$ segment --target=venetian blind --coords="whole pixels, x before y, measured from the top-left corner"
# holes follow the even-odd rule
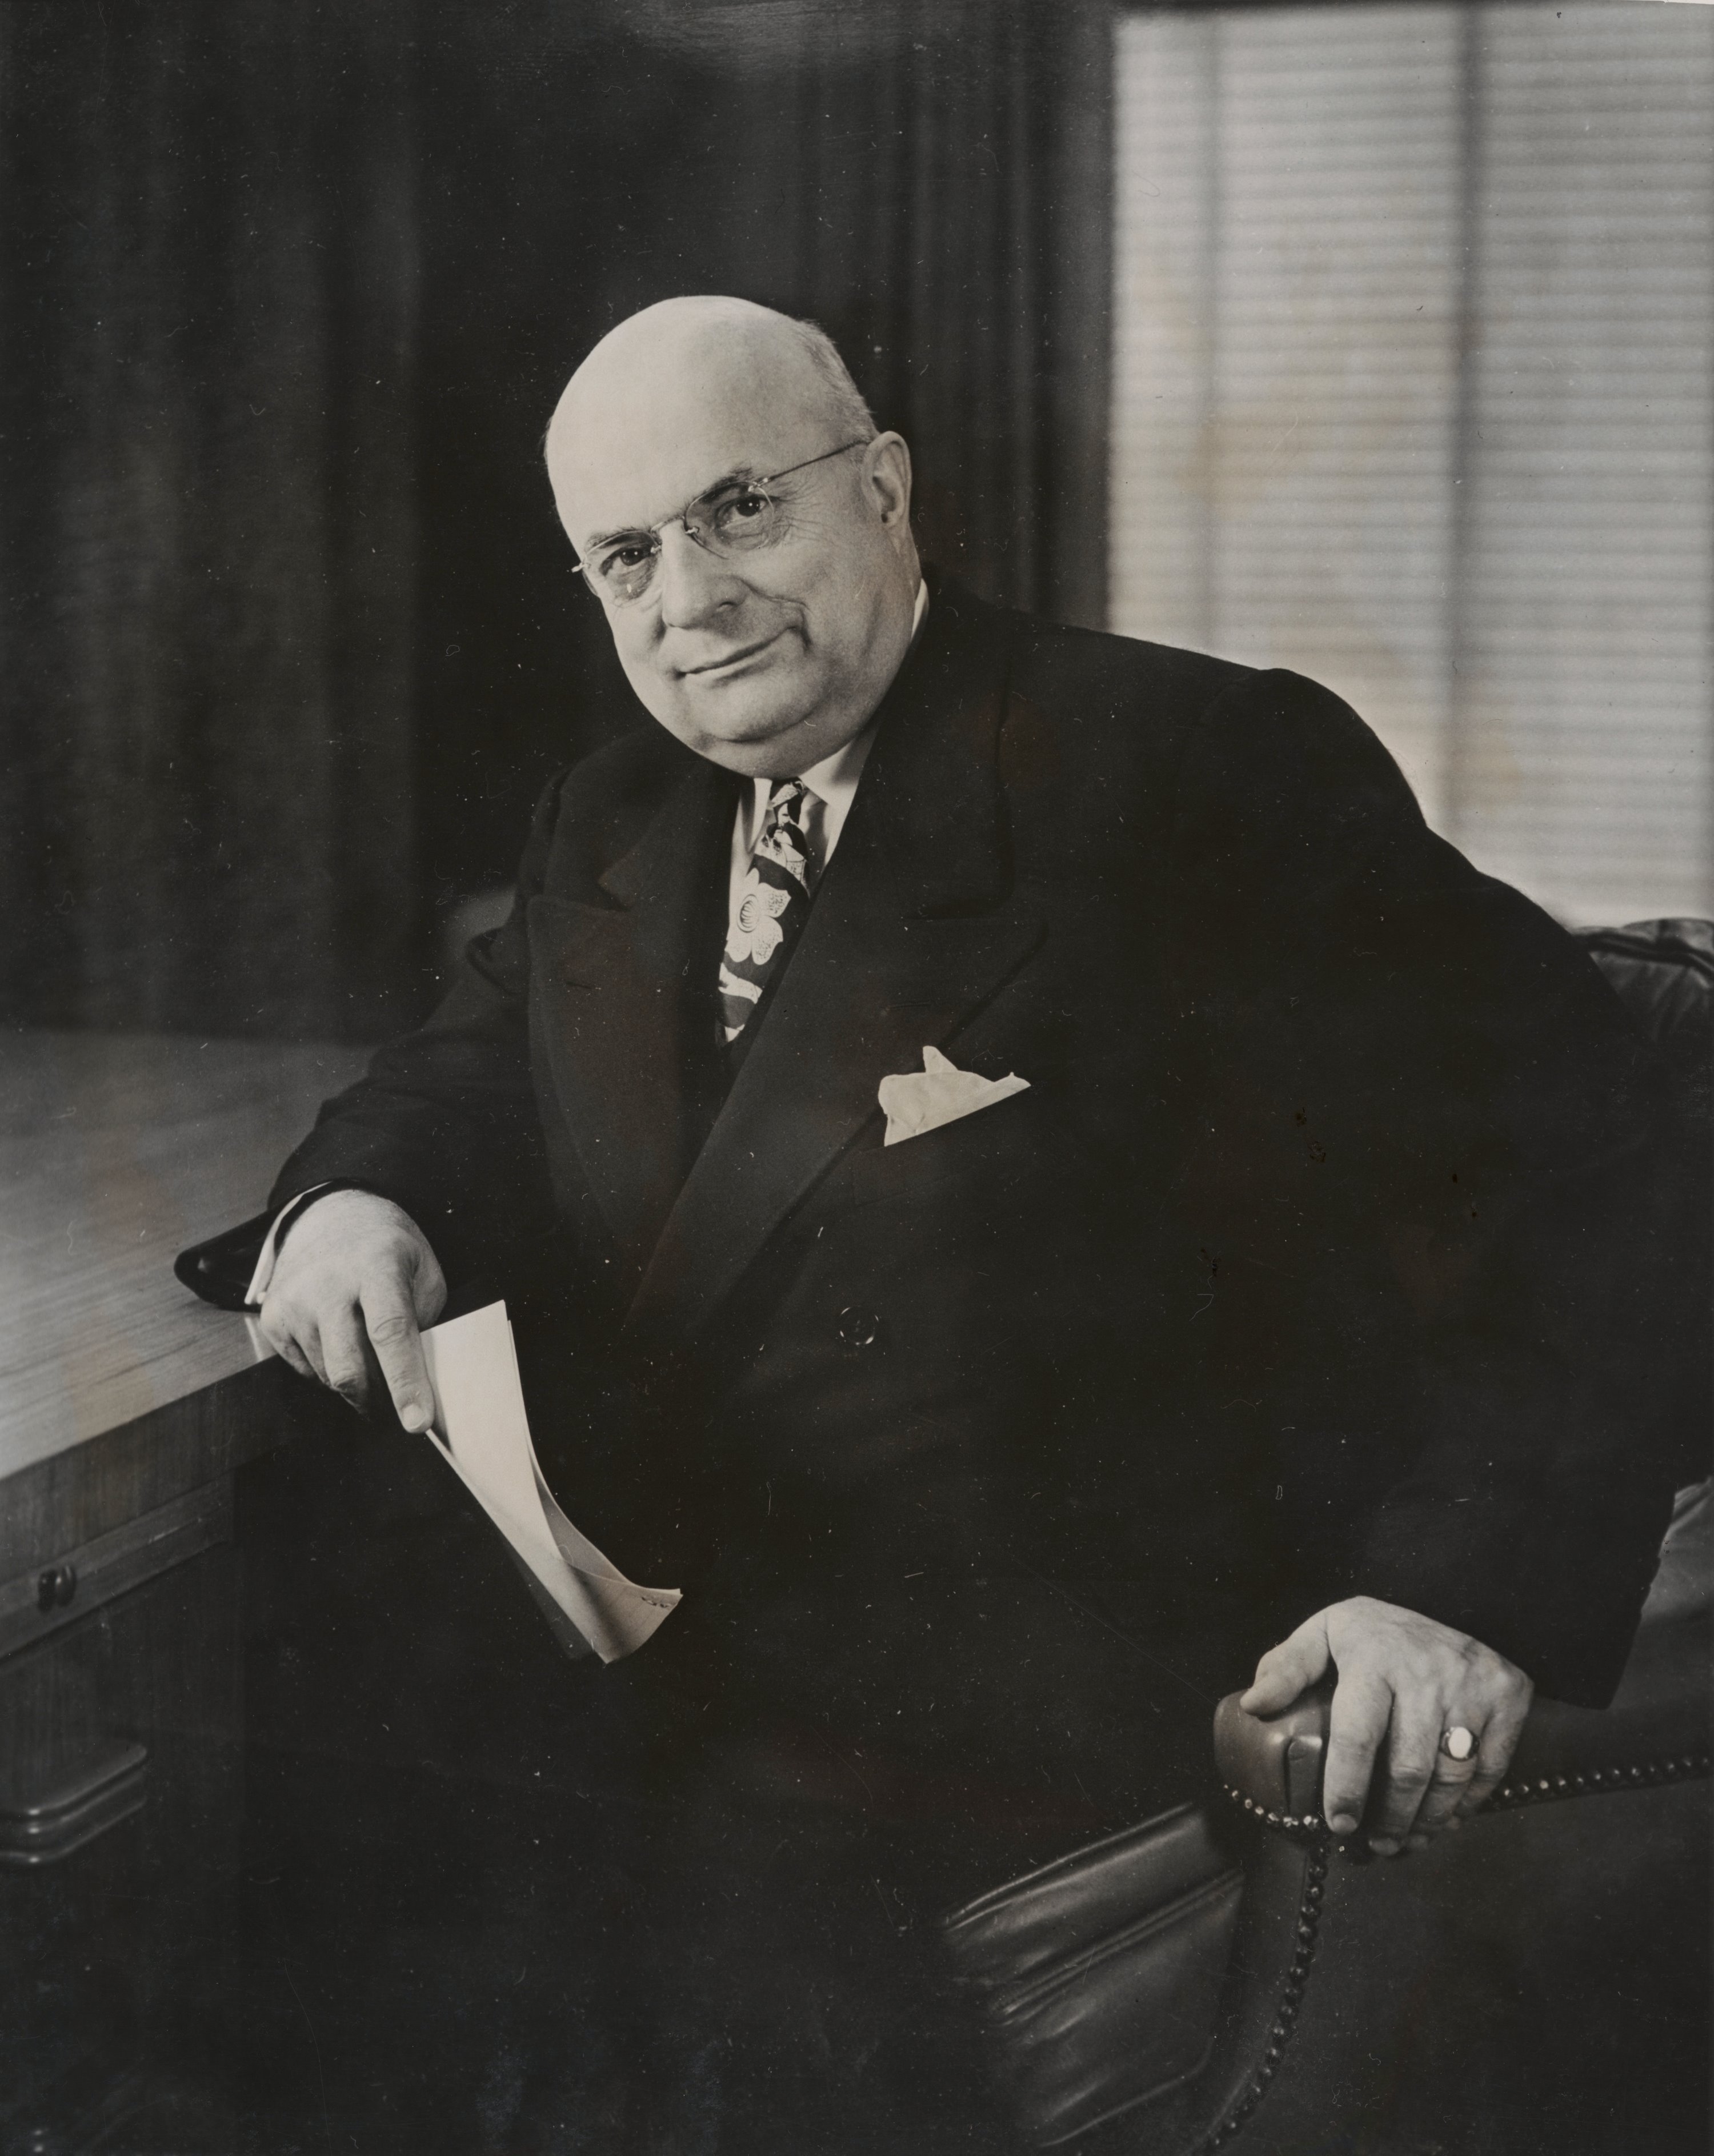
[[[1434,821],[1476,859],[1573,920],[1708,910],[1714,899],[1714,10],[1573,5],[1319,7],[1132,17],[1119,26],[1111,615],[1116,629],[1311,673],[1343,693],[1389,742]]]

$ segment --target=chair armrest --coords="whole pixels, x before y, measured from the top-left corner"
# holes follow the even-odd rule
[[[1222,1782],[1260,1813],[1297,1820],[1318,1816],[1332,1689],[1332,1681],[1322,1681],[1279,1715],[1263,1717],[1248,1713],[1238,1705],[1242,1694],[1234,1692],[1223,1698],[1215,1711],[1214,1730],[1216,1763]]]
[[[1542,1697],[1534,1702],[1505,1784],[1490,1802],[1499,1808],[1537,1798],[1642,1784],[1676,1774],[1708,1772],[1710,1624],[1705,1613],[1643,1626],[1614,1701],[1607,1709],[1583,1708]],[[1253,1810],[1277,1820],[1318,1819],[1332,1686],[1324,1682],[1280,1715],[1264,1718],[1243,1712],[1236,1692],[1222,1700],[1214,1717],[1216,1762],[1222,1782]]]

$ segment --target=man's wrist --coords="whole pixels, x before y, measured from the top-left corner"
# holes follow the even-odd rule
[[[340,1190],[367,1189],[368,1186],[346,1179],[336,1178],[309,1188],[289,1199],[276,1214],[261,1249],[246,1295],[246,1301],[251,1307],[259,1307],[269,1288],[280,1252],[288,1235],[306,1211],[320,1200]]]

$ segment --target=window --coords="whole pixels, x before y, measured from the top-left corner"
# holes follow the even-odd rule
[[[1132,16],[1119,24],[1111,613],[1116,629],[1311,674],[1344,694],[1392,747],[1435,824],[1474,857],[1572,921],[1608,921],[1714,908],[1714,9],[1563,2],[1562,5],[1313,6]]]

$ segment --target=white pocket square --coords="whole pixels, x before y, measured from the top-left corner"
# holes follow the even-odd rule
[[[924,1047],[924,1071],[886,1075],[878,1087],[879,1104],[888,1116],[884,1142],[886,1147],[916,1137],[1029,1089],[1029,1081],[1010,1074],[997,1081],[959,1069],[936,1048]]]

